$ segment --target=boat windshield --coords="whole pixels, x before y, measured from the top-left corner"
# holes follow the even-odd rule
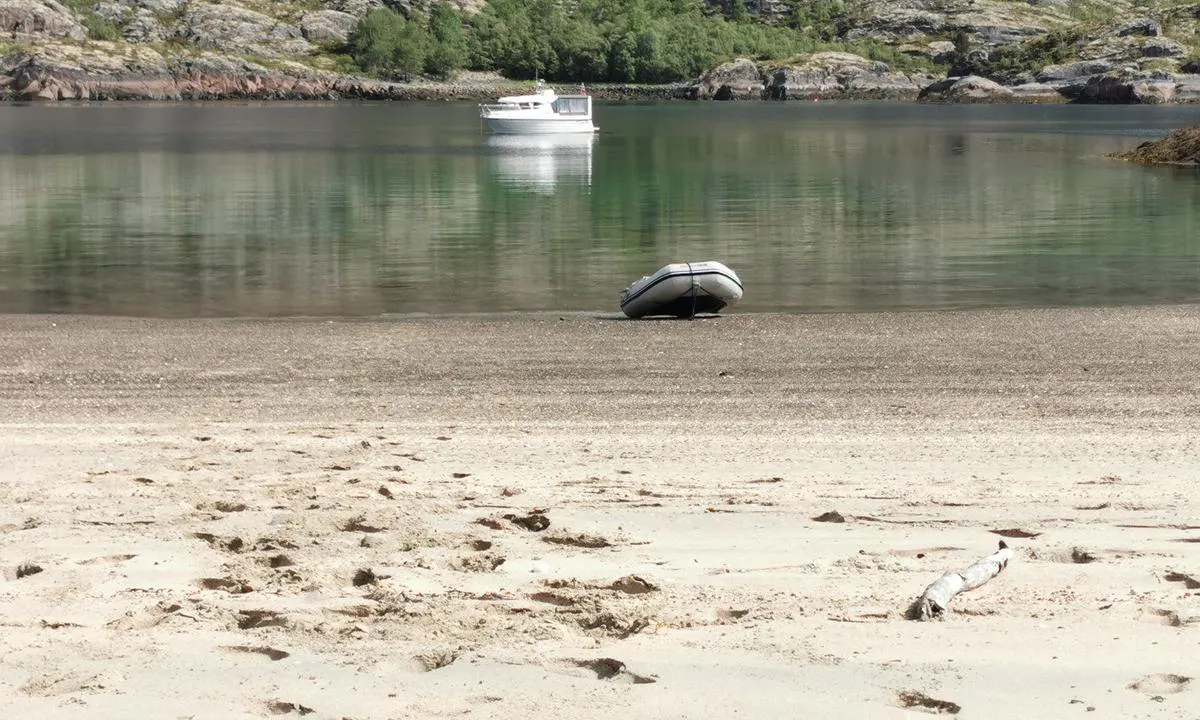
[[[561,115],[586,115],[588,112],[588,98],[584,97],[560,97],[553,102],[555,112]]]

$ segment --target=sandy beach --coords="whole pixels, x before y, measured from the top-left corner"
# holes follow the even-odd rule
[[[738,315],[691,321],[632,321],[592,314],[261,320],[167,320],[45,315],[0,317],[0,718],[564,718],[898,718],[943,714],[966,718],[1200,718],[1200,305],[1159,307],[824,315]],[[1014,559],[996,579],[955,599],[943,622],[908,621],[904,609],[929,583],[996,550],[1000,539],[1014,547]]]

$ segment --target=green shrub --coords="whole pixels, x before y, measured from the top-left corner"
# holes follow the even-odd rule
[[[106,19],[95,13],[95,3],[91,0],[63,0],[63,4],[69,8],[88,32],[88,38],[93,40],[116,41],[121,39],[121,32],[126,21],[115,22]],[[130,15],[131,11],[126,10],[126,18]]]
[[[1009,80],[1024,73],[1033,73],[1047,66],[1066,63],[1078,58],[1079,50],[1085,39],[1081,31],[1073,29],[1065,29],[1050,32],[1022,43],[995,48],[984,56],[963,51],[956,40],[956,58],[950,73],[956,75],[973,74],[999,80]]]
[[[348,40],[348,50],[358,67],[367,73],[383,76],[401,76],[408,78],[422,69],[426,55],[427,33],[419,23],[405,20],[403,16],[387,8],[374,8],[365,14]]]
[[[425,68],[430,74],[445,78],[451,75],[465,64],[467,55],[467,47],[462,20],[454,6],[446,2],[438,2],[431,7],[429,20],[430,42],[429,50],[425,60]]]
[[[121,28],[116,24],[100,16],[93,12],[80,13],[79,19],[82,25],[87,29],[89,39],[105,41],[116,41],[121,39],[122,35]]]

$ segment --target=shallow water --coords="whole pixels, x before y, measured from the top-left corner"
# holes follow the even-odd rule
[[[747,292],[735,311],[810,312],[1017,306],[1110,305],[1200,301],[1200,174],[1191,169],[1139,167],[1103,156],[1200,120],[1200,109],[1173,107],[1015,106],[932,106],[874,103],[597,103],[596,138],[498,138],[483,135],[472,103],[0,105],[0,312],[65,312],[160,316],[359,315],[530,310],[615,312],[620,289],[671,261],[720,260],[739,272]]]

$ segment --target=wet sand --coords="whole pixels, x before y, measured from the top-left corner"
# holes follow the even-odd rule
[[[714,320],[633,322],[589,314],[385,318],[377,320],[149,320],[68,316],[0,316],[0,624],[0,717],[45,717],[249,717],[378,718],[472,716],[645,717],[892,717],[961,707],[960,717],[1195,717],[1200,704],[1200,498],[1200,305],[1138,308],[788,316],[731,314]],[[955,600],[946,622],[908,622],[903,609],[936,577],[992,552],[1002,537],[1017,550],[1012,564],[992,582]],[[813,520],[832,511],[845,522]]]

